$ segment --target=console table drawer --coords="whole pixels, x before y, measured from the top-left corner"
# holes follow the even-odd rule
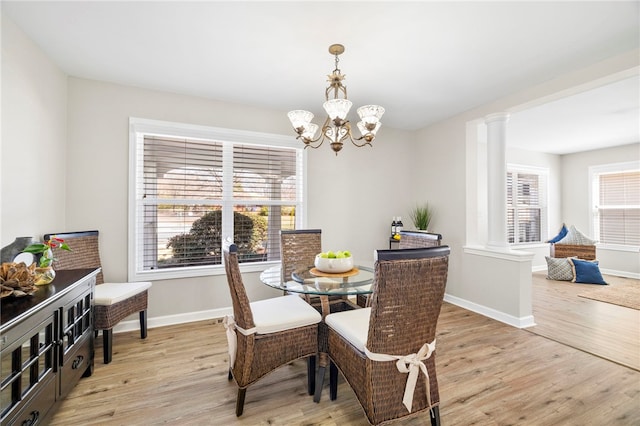
[[[16,414],[7,421],[2,421],[2,426],[9,425],[29,425],[44,424],[43,421],[48,414],[55,401],[55,383],[54,376],[50,376],[48,380],[40,384],[31,397],[27,398],[14,408]]]
[[[92,344],[90,333],[86,333],[74,346],[73,350],[64,355],[64,362],[60,374],[60,395],[64,398],[86,371],[91,368]]]

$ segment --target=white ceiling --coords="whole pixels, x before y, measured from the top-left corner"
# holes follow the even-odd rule
[[[406,2],[270,2],[233,1],[168,2],[134,1],[127,2],[89,1],[55,2],[2,1],[2,10],[69,75],[282,110],[283,114],[290,109],[308,109],[320,116],[326,77],[334,68],[333,58],[327,51],[329,44],[340,43],[347,47],[339,62],[353,105],[380,104],[387,110],[382,120],[385,126],[409,130],[418,129],[477,106],[639,47],[640,40],[639,1],[497,2],[418,1]],[[637,77],[512,115],[509,126],[510,143],[532,150],[565,153],[639,141],[639,86]]]

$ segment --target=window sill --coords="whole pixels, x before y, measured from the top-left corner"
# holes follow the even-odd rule
[[[140,272],[133,274],[133,281],[154,281],[174,279],[185,279],[198,277],[226,275],[226,273],[223,265],[209,266],[184,268],[161,270],[156,270]],[[270,267],[280,263],[279,261],[272,261],[270,262],[260,262],[240,264],[240,269],[242,273],[261,272]]]
[[[533,243],[528,243],[514,244],[510,244],[511,249],[516,250],[524,249],[543,248],[547,248],[549,245],[549,243],[541,242],[537,242]]]
[[[599,243],[595,245],[598,250],[605,250],[625,252],[633,252],[637,253],[640,252],[640,247],[638,246],[629,246]]]

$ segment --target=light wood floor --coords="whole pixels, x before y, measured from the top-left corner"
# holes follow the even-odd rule
[[[533,273],[533,310],[536,326],[526,329],[532,332],[640,371],[640,311],[630,308],[579,297],[578,294],[584,294],[601,289],[601,285],[578,284],[565,281],[546,280],[546,271]],[[625,283],[633,283],[640,286],[640,281],[631,279],[606,275],[605,280],[613,286]]]
[[[234,412],[236,385],[227,381],[227,346],[223,326],[213,320],[189,324],[151,329],[147,340],[140,340],[137,332],[117,334],[114,338],[113,362],[107,366],[102,363],[100,342],[97,342],[96,367],[92,377],[82,379],[63,402],[52,420],[51,425],[325,425],[368,425],[352,390],[342,381],[339,387],[337,401],[328,399],[328,377],[321,402],[316,405],[306,393],[306,365],[302,360],[283,367],[248,389],[243,417],[236,418]],[[436,358],[440,388],[442,425],[451,425],[640,425],[640,372],[526,331],[514,328],[446,303],[439,319]],[[429,425],[425,417],[399,423],[405,425]]]

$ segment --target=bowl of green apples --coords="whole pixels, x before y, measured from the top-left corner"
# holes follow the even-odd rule
[[[317,270],[327,273],[343,273],[352,270],[354,266],[353,258],[350,252],[345,250],[346,251],[330,251],[317,254],[315,258],[314,264]]]

